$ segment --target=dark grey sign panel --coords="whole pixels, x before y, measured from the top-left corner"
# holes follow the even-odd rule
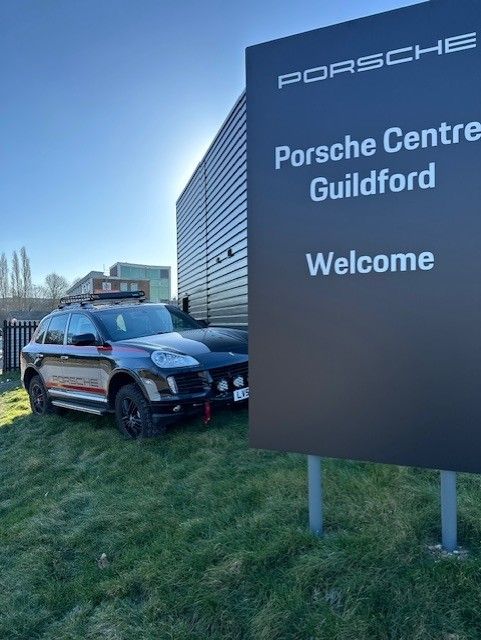
[[[250,360],[250,439],[252,446],[321,455],[454,470],[481,471],[481,40],[481,3],[477,0],[438,0],[258,45],[247,49],[249,292]]]

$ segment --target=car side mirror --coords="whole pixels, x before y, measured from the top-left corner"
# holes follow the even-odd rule
[[[207,320],[203,319],[197,319],[197,321],[202,327],[207,328],[209,326],[209,322]]]
[[[94,346],[97,344],[97,340],[94,334],[90,333],[83,334],[79,334],[72,337],[72,345],[77,346]]]

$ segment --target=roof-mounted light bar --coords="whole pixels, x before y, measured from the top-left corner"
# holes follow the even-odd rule
[[[59,309],[72,304],[78,304],[82,306],[89,303],[108,301],[135,300],[141,302],[145,300],[145,291],[139,290],[138,291],[122,292],[113,292],[91,293],[79,294],[70,296],[62,297],[59,303]]]

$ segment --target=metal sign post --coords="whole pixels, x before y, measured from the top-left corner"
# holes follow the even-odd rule
[[[311,532],[320,537],[323,536],[323,502],[322,479],[322,470],[321,457],[312,455],[308,455],[308,493],[309,515],[309,525]]]
[[[441,516],[442,538],[442,547],[448,552],[453,552],[457,547],[457,506],[456,483],[456,472],[452,471],[440,471],[441,491]]]

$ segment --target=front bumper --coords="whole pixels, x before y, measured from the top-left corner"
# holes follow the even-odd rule
[[[210,413],[210,407],[234,405],[242,406],[246,404],[246,400],[234,401],[234,393],[240,389],[248,387],[248,361],[237,357],[236,361],[227,365],[199,370],[187,370],[169,373],[165,379],[175,378],[168,383],[171,390],[171,394],[166,394],[165,386],[160,392],[160,399],[150,399],[154,421],[160,423],[174,422],[180,418],[202,413],[206,410],[206,402],[210,405],[206,413]]]
[[[228,406],[246,406],[248,400],[234,401],[233,395],[216,395],[208,393],[203,396],[199,396],[188,398],[185,397],[155,402],[151,402],[152,415],[154,423],[158,425],[172,423],[184,418],[205,414],[207,403],[212,408]]]

